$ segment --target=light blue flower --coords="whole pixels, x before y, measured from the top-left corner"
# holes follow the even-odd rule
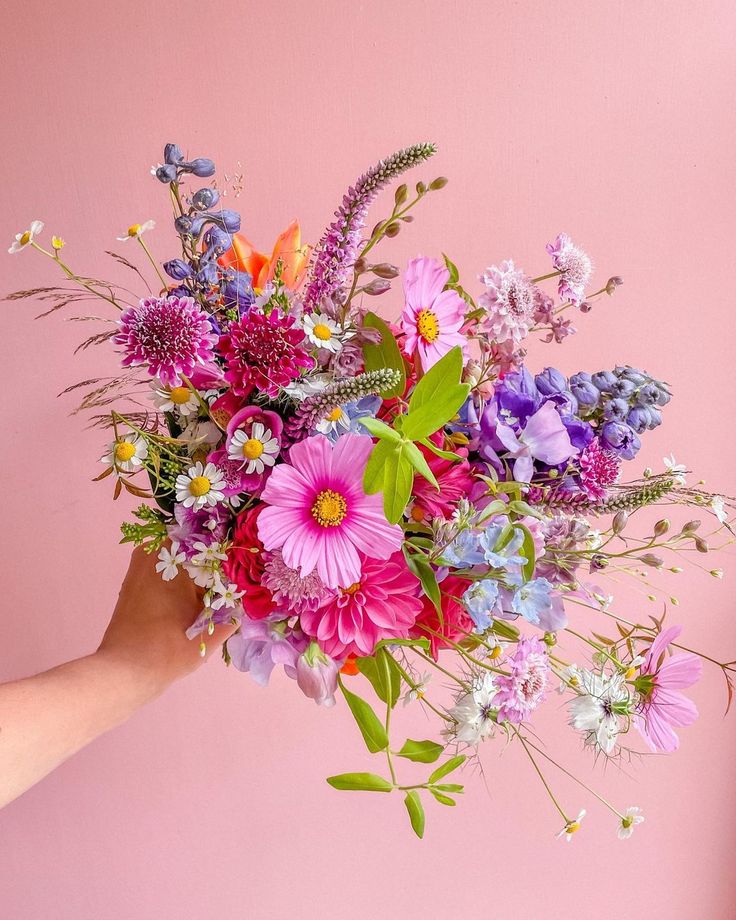
[[[464,605],[475,625],[477,633],[482,633],[491,626],[493,612],[497,604],[499,591],[497,582],[492,579],[484,579],[473,584],[463,593],[462,600]]]
[[[443,559],[447,564],[457,568],[469,568],[485,561],[484,551],[479,544],[479,535],[471,530],[463,530],[446,548],[442,554]]]
[[[522,565],[527,561],[524,557],[516,554],[524,541],[524,533],[516,527],[511,537],[503,546],[499,546],[499,542],[507,523],[503,518],[500,522],[490,524],[480,538],[480,545],[484,552],[484,560],[494,568],[507,569],[514,565]]]
[[[530,623],[534,625],[539,625],[542,618],[547,619],[547,615],[552,611],[553,603],[553,586],[546,578],[540,577],[522,584],[513,595],[511,606],[512,611],[522,616]]]

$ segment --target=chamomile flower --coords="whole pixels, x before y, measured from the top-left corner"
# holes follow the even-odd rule
[[[303,318],[303,327],[307,337],[312,344],[334,353],[340,352],[342,345],[340,337],[340,328],[334,320],[324,314],[316,313],[308,313]]]
[[[641,823],[645,820],[643,815],[640,814],[641,809],[633,806],[628,808],[621,819],[618,829],[617,835],[619,839],[627,839],[632,836],[635,826]]]
[[[106,454],[101,457],[101,462],[113,467],[116,471],[129,473],[134,472],[142,467],[144,461],[148,456],[148,448],[145,440],[138,435],[132,434],[119,439],[111,443]]]
[[[339,406],[332,409],[323,420],[317,423],[316,428],[317,431],[329,437],[334,441],[337,436],[351,429],[351,418],[344,408]]]
[[[189,386],[176,386],[168,388],[162,388],[154,383],[152,386],[154,403],[160,411],[176,413],[180,417],[186,418],[197,413],[199,409],[199,401],[195,392]]]
[[[586,814],[586,810],[582,809],[574,820],[570,820],[556,836],[560,838],[564,836],[568,844],[571,840],[573,835],[580,829],[581,823]]]
[[[40,220],[33,220],[28,229],[15,235],[15,240],[7,251],[11,254],[21,251],[31,244],[36,236],[42,232],[44,225]]]
[[[260,422],[254,422],[249,433],[241,429],[235,431],[228,445],[228,456],[231,460],[242,461],[245,466],[245,473],[250,474],[254,473],[259,474],[263,473],[266,466],[271,467],[275,464],[275,460],[279,453],[280,447],[277,438],[273,437],[272,431]]]
[[[222,490],[224,486],[224,479],[223,474],[213,463],[209,462],[204,465],[198,461],[194,466],[190,467],[186,474],[178,475],[176,481],[176,500],[185,507],[192,507],[196,510],[209,506],[213,506],[224,500],[224,494]]]
[[[162,546],[158,557],[159,561],[156,565],[156,571],[160,573],[164,581],[168,581],[173,579],[178,575],[179,571],[178,567],[186,561],[186,554],[180,550],[180,545],[177,540],[173,540],[170,547]]]
[[[231,583],[224,584],[221,580],[217,579],[214,585],[213,592],[214,596],[211,601],[210,605],[212,610],[218,610],[223,607],[228,608],[235,608],[244,594],[242,590],[238,591],[237,586]]]
[[[124,241],[135,238],[140,238],[145,231],[152,230],[155,226],[155,222],[152,220],[148,220],[141,224],[133,224],[127,228],[126,235],[116,238],[120,241]]]
[[[417,700],[422,700],[426,692],[427,685],[431,679],[431,674],[428,672],[424,672],[410,689],[404,694],[402,702],[404,707]]]

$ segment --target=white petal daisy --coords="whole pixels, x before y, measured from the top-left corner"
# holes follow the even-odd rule
[[[141,468],[144,460],[148,457],[148,449],[146,441],[138,435],[133,434],[114,441],[110,444],[107,453],[100,458],[101,462],[113,467],[118,472],[131,473]]]
[[[280,450],[279,442],[273,435],[271,430],[267,428],[260,422],[255,422],[248,433],[241,429],[236,430],[228,444],[228,457],[233,460],[240,461],[245,465],[245,474],[262,474],[265,468],[273,466]]]
[[[116,238],[120,241],[125,241],[134,238],[140,238],[144,232],[151,230],[155,227],[155,223],[153,220],[149,220],[141,224],[132,224],[127,230],[126,235]]]
[[[152,396],[155,405],[160,411],[176,413],[180,417],[184,418],[199,413],[199,401],[195,392],[189,386],[180,386],[168,388],[162,388],[154,382],[151,386],[153,391]]]
[[[580,829],[581,823],[586,814],[586,810],[582,809],[574,820],[570,820],[556,836],[560,838],[564,836],[568,844],[571,840],[573,835]]]
[[[14,241],[8,250],[9,253],[13,254],[24,249],[32,243],[35,237],[42,232],[44,226],[43,222],[34,219],[28,229],[20,233],[16,234]]]
[[[336,353],[342,349],[342,343],[340,338],[341,332],[340,328],[334,320],[324,314],[316,313],[310,313],[303,317],[303,327],[309,341],[318,347]]]
[[[628,808],[621,819],[618,829],[617,835],[619,839],[627,839],[632,836],[635,826],[641,823],[645,820],[643,815],[640,814],[641,809],[633,806]]]
[[[176,480],[176,501],[187,507],[191,507],[196,510],[209,506],[213,506],[224,499],[224,494],[222,490],[225,484],[223,474],[213,463],[209,462],[204,465],[199,461],[184,474],[180,474]]]

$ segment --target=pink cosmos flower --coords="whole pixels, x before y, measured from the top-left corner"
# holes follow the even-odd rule
[[[401,326],[406,336],[405,347],[409,354],[418,354],[423,370],[428,370],[455,346],[460,345],[466,354],[467,340],[460,330],[464,323],[465,303],[455,291],[443,289],[449,278],[449,271],[435,260],[419,256],[409,262],[403,278],[405,304],[401,317]]]
[[[514,654],[507,659],[506,666],[510,673],[506,675],[498,675],[495,680],[498,689],[493,703],[499,707],[498,721],[508,721],[517,724],[526,720],[543,700],[549,677],[549,660],[545,644],[537,637],[519,639]]]
[[[487,288],[477,302],[487,311],[483,326],[496,343],[500,344],[510,341],[517,345],[527,336],[534,322],[536,305],[536,287],[528,277],[519,269],[515,267],[512,259],[487,269],[480,278]]]
[[[166,386],[174,387],[182,384],[182,375],[189,377],[193,374],[197,365],[212,365],[214,361],[213,348],[217,340],[206,314],[197,306],[193,298],[169,296],[162,298],[149,298],[141,300],[138,306],[127,308],[119,319],[120,331],[111,339],[114,344],[122,346],[125,355],[121,362],[124,367],[147,365],[149,374],[157,377]]]
[[[387,560],[376,560],[360,554],[361,575],[358,581],[346,588],[337,589],[321,607],[302,611],[300,618],[301,627],[307,634],[315,637],[324,651],[334,658],[344,658],[347,654],[371,655],[378,640],[390,638],[405,638],[422,608],[422,602],[418,596],[419,582],[409,570],[402,553],[397,552]]]
[[[644,698],[639,712],[635,717],[635,726],[652,751],[674,752],[679,746],[679,738],[672,728],[688,726],[698,718],[698,712],[694,703],[678,691],[694,684],[700,678],[703,663],[697,656],[687,653],[664,658],[667,648],[681,634],[682,626],[673,626],[663,630],[656,636],[645,657],[637,683],[642,677],[650,679],[642,682],[646,689],[642,691]]]
[[[585,289],[591,277],[593,268],[590,257],[581,249],[575,245],[570,237],[564,233],[560,233],[556,238],[554,242],[546,245],[547,252],[553,257],[554,268],[560,272],[558,283],[558,295],[579,307],[585,297]]]
[[[514,460],[513,473],[516,482],[530,482],[533,472],[535,458],[550,466],[562,463],[578,453],[578,449],[572,445],[569,435],[552,401],[546,401],[527,421],[523,430],[517,435],[511,427],[502,423],[497,424],[496,435]]]
[[[403,536],[402,528],[388,523],[383,512],[381,494],[365,495],[362,482],[368,456],[373,446],[371,439],[347,432],[333,444],[325,436],[316,435],[294,445],[290,450],[288,463],[277,465],[271,473],[261,497],[267,505],[258,519],[259,536],[267,550],[281,549],[284,562],[306,576],[315,570],[328,588],[348,587],[361,580],[360,552],[371,558],[387,559],[400,548]]]

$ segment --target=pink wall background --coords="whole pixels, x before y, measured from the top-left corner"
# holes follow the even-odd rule
[[[265,249],[291,218],[299,215],[309,239],[316,239],[347,184],[378,157],[410,142],[433,138],[441,149],[423,178],[445,173],[451,180],[384,255],[396,262],[418,252],[452,254],[469,285],[485,264],[511,256],[534,274],[547,270],[544,244],[563,228],[594,254],[600,282],[617,272],[627,281],[618,294],[579,322],[580,334],[564,346],[535,347],[531,360],[570,372],[632,362],[670,380],[676,393],[663,427],[648,437],[635,472],[673,450],[712,485],[733,490],[734,237],[733,226],[736,7],[726,2],[424,2],[216,3],[76,0],[65,5],[29,0],[0,13],[3,136],[1,234],[3,241],[37,217],[67,240],[70,263],[89,274],[114,274],[102,253],[130,223],[155,217],[160,225],[149,239],[158,257],[176,255],[163,192],[147,173],[169,139],[233,172],[240,160],[246,188],[238,203],[248,235]],[[702,713],[675,756],[605,771],[578,754],[554,700],[538,723],[551,747],[622,805],[640,804],[648,821],[627,844],[618,841],[609,814],[562,777],[556,784],[571,809],[587,806],[586,826],[570,847],[554,840],[558,820],[521,754],[488,744],[483,753],[488,785],[468,774],[469,793],[456,811],[430,807],[425,841],[412,838],[399,798],[338,794],[323,783],[329,773],[372,766],[344,709],[321,711],[280,677],[263,693],[248,678],[214,663],[82,753],[0,814],[0,916],[15,920],[174,920],[483,916],[536,920],[581,917],[725,918],[733,915],[735,716],[722,720],[725,698],[719,674],[709,669],[694,694]],[[111,504],[108,486],[91,483],[102,442],[56,393],[79,378],[114,372],[115,359],[107,349],[71,357],[83,327],[54,318],[34,324],[32,304],[4,305],[2,337],[4,451],[2,455],[4,599],[0,630],[0,680],[23,675],[93,650],[112,608],[128,553],[115,542],[125,503]],[[733,569],[724,585],[696,572],[671,578],[690,640],[711,654],[735,657]],[[3,292],[52,280],[52,267],[27,252],[1,261]],[[621,610],[649,612],[642,593],[624,595]],[[398,295],[389,295],[381,308],[398,309]]]

